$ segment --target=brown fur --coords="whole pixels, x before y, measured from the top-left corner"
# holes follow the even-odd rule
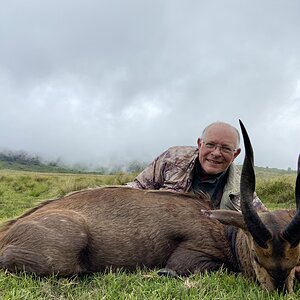
[[[256,279],[270,291],[277,287],[270,281],[269,271],[287,274],[290,291],[292,287],[290,282],[294,275],[293,270],[299,258],[299,247],[291,249],[287,241],[278,252],[273,252],[274,246],[264,249],[257,246],[248,232],[241,213],[231,211],[211,210],[209,198],[199,199],[191,195],[164,191],[137,190],[125,187],[105,187],[96,189],[84,190],[68,195],[61,199],[47,201],[3,225],[0,231],[0,266],[12,272],[23,270],[41,275],[58,274],[62,276],[103,271],[108,267],[117,268],[121,267],[127,270],[134,270],[137,266],[150,268],[159,267],[180,275],[187,275],[191,273],[217,270],[224,267],[233,272],[241,272],[247,277]],[[293,211],[279,211],[275,213],[265,213],[260,216],[272,232],[278,232],[289,223],[293,216]],[[278,264],[274,270],[274,260]],[[269,243],[276,243],[275,239]]]
[[[5,224],[2,228],[0,234],[0,264],[11,271],[24,270],[41,275],[56,273],[66,276],[78,273],[101,271],[107,267],[133,269],[137,266],[156,267],[168,267],[183,275],[199,270],[220,268],[223,263],[229,260],[230,252],[229,241],[225,238],[223,225],[202,215],[201,210],[210,208],[209,200],[204,198],[200,201],[191,195],[168,192],[138,190],[125,187],[106,187],[97,189],[86,190],[69,195],[61,199],[46,202],[26,213],[22,216]],[[206,228],[210,228],[211,233],[207,235]],[[215,248],[212,254],[211,247]]]
[[[296,247],[291,247],[290,243],[283,238],[281,234],[286,227],[291,221],[295,214],[295,210],[280,210],[272,212],[265,212],[260,214],[261,219],[273,236],[267,243],[267,247],[265,248],[259,246],[248,231],[242,214],[237,212],[220,210],[214,211],[203,211],[207,215],[218,220],[227,225],[233,225],[239,228],[237,235],[235,247],[236,247],[236,256],[240,270],[246,277],[256,279],[264,287],[269,291],[276,290],[286,292],[291,292],[293,288],[293,282],[295,278],[295,266],[298,264],[300,256],[300,248],[298,244]]]

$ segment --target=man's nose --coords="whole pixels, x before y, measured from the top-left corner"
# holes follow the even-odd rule
[[[212,152],[212,153],[221,155],[222,154],[220,146],[218,146],[216,145]]]

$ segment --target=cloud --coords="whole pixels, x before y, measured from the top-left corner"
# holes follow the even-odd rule
[[[299,125],[300,42],[298,35],[300,22],[298,16],[300,3],[296,1],[221,1],[118,1],[71,0],[17,1],[2,3],[0,14],[0,33],[1,37],[0,58],[0,148],[29,151],[53,159],[59,157],[68,163],[85,162],[93,164],[109,164],[134,160],[150,161],[167,148],[174,145],[194,145],[203,128],[212,121],[223,120],[238,127],[238,119],[242,119],[249,130],[255,149],[256,163],[262,166],[286,168],[295,166],[300,146],[298,137]]]

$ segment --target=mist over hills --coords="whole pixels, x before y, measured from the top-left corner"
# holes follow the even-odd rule
[[[72,173],[93,173],[104,174],[129,173],[136,173],[141,171],[146,167],[147,163],[141,162],[135,160],[123,165],[119,164],[112,165],[108,167],[100,166],[91,166],[80,163],[75,164],[71,165],[65,163],[59,159],[52,161],[46,161],[41,157],[37,155],[33,155],[28,153],[24,151],[4,151],[0,153],[0,169],[17,170],[25,171],[44,172]]]
[[[144,169],[150,162],[143,162],[135,160],[123,165],[119,164],[112,165],[108,167],[100,166],[91,166],[80,163],[69,165],[58,159],[54,161],[47,161],[37,155],[33,155],[24,151],[10,151],[6,151],[0,152],[0,170],[3,169],[25,171],[41,172],[74,173],[88,173],[105,174],[128,173],[138,173]],[[257,175],[261,175],[267,172],[269,174],[279,175],[292,174],[296,172],[290,168],[286,170],[276,168],[255,166],[255,171]],[[243,166],[239,165],[240,169]]]

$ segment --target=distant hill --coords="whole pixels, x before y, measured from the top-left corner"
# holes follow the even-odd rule
[[[56,162],[47,162],[43,161],[40,157],[31,155],[25,152],[17,152],[8,151],[4,152],[0,152],[0,170],[4,169],[20,171],[45,172],[50,173],[77,173],[100,174],[114,174],[122,172],[133,173],[138,173],[145,168],[147,164],[143,162],[134,161],[130,162],[127,166],[113,166],[110,168],[100,167],[94,170],[89,169],[89,168],[82,165],[78,165],[74,167],[69,167],[65,165],[58,161]]]
[[[286,170],[275,168],[264,167],[254,166],[255,175],[262,178],[265,177],[273,177],[287,175],[295,175],[297,171],[289,169]],[[242,169],[242,165],[238,165],[238,167],[241,171]]]
[[[290,168],[286,170],[274,168],[266,167],[259,167],[255,166],[255,172],[257,176],[266,174],[271,175],[287,175],[296,174],[296,172],[295,170],[291,170]]]
[[[78,172],[78,170],[72,170],[74,169],[64,167],[55,162],[44,162],[37,156],[31,156],[24,152],[0,152],[0,169],[18,170],[22,171],[45,172],[71,173]]]
[[[59,173],[82,173],[105,174],[113,174],[121,172],[134,173],[138,173],[146,167],[147,163],[134,161],[128,164],[128,166],[115,166],[110,169],[104,168],[99,168],[96,170],[91,170],[86,167],[82,166],[74,167],[69,167],[64,165],[59,162],[44,162],[41,158],[37,156],[33,156],[27,153],[23,152],[14,152],[8,151],[6,152],[0,152],[0,169],[4,169],[24,171],[40,172]],[[284,170],[275,168],[263,167],[259,167],[255,166],[255,173],[259,176],[267,174],[272,176],[294,174],[296,173],[296,171],[290,170]],[[241,169],[242,165],[237,166]]]

